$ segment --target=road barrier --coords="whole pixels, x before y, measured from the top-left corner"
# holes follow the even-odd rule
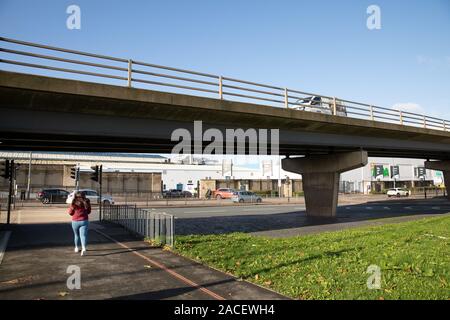
[[[163,88],[168,92],[196,94],[226,100],[257,103],[297,110],[312,112],[319,112],[339,116],[398,124],[404,126],[411,126],[444,131],[450,131],[450,121],[420,114],[363,103],[277,86],[264,84],[206,73],[147,63],[134,60],[96,54],[0,37],[0,42],[7,44],[7,47],[0,47],[0,51],[3,55],[0,59],[0,63],[14,66],[25,72],[30,68],[44,70],[45,75],[50,74],[64,75],[77,74],[77,80],[94,79],[103,78],[103,83],[124,85],[135,88]],[[42,60],[50,60],[52,64],[42,64]],[[57,55],[47,55],[47,50]],[[15,60],[18,55],[23,60]],[[28,51],[21,50],[24,45]]]
[[[135,233],[156,243],[162,245],[167,245],[173,248],[174,242],[174,219],[173,215],[168,214],[147,209],[138,208],[134,205],[105,205],[103,208],[103,215],[102,220],[108,221],[120,225],[129,231]]]

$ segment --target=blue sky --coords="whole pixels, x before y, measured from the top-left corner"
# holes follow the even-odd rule
[[[97,0],[49,1],[0,0],[0,28],[2,36],[105,54],[142,60],[154,63],[197,70],[324,94],[390,107],[398,103],[409,103],[412,110],[450,119],[450,0],[420,1],[403,0],[391,1],[350,1],[214,1],[210,0],[174,1],[103,1]],[[80,5],[82,26],[80,31],[66,29],[66,8],[72,4]],[[366,28],[367,6],[375,4],[381,8],[381,30],[370,30]]]

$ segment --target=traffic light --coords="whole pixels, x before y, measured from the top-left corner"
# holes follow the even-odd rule
[[[70,176],[72,179],[77,180],[78,174],[78,169],[77,167],[73,167],[70,169],[71,173],[70,171]]]
[[[3,160],[1,161],[0,162],[0,176],[6,179],[7,179],[10,177],[11,173],[11,165],[10,160]]]
[[[99,182],[100,174],[100,168],[97,164],[96,166],[92,166],[91,169],[95,171],[91,174],[91,175],[90,179],[94,181]]]

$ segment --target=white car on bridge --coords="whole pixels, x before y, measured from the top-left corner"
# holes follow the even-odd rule
[[[406,196],[407,198],[410,194],[410,192],[408,189],[404,188],[390,188],[392,189],[388,189],[387,193],[388,197],[396,196],[397,197]]]
[[[294,109],[304,111],[328,114],[333,115],[333,107],[334,101],[330,99],[319,96],[312,96],[310,97],[306,97],[297,101],[295,106],[291,107]],[[336,100],[336,115],[341,116],[347,116],[346,108],[340,100]]]

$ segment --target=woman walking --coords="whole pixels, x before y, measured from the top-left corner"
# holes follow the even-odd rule
[[[91,212],[91,207],[89,199],[88,200],[83,192],[76,192],[75,196],[69,209],[69,213],[72,217],[72,227],[74,234],[75,252],[79,252],[79,244],[81,239],[81,246],[82,248],[81,253],[81,257],[85,254],[87,246],[88,228],[89,223],[88,216]]]

